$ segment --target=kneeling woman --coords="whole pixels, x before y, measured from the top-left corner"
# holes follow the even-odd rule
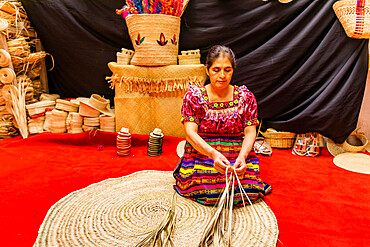
[[[254,201],[267,194],[273,189],[261,180],[259,172],[259,161],[252,149],[256,137],[257,113],[257,105],[254,95],[244,86],[231,86],[230,82],[235,68],[235,58],[232,50],[224,46],[213,46],[208,54],[206,63],[208,75],[211,83],[205,86],[199,87],[191,86],[185,95],[182,108],[182,120],[184,124],[187,142],[185,148],[185,153],[174,172],[176,180],[175,190],[181,195],[205,205],[216,205],[219,198],[225,187],[226,180],[225,171],[235,170],[244,189],[250,200]],[[234,205],[243,206],[242,195],[239,189],[235,189]]]

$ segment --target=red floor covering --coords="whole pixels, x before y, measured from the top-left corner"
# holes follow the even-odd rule
[[[128,157],[118,157],[115,152],[115,134],[98,132],[94,135],[89,133],[75,134],[54,134],[46,133],[32,136],[24,140],[19,138],[0,140],[0,246],[32,246],[37,236],[38,230],[49,208],[61,198],[74,191],[108,178],[119,177],[141,170],[173,170],[178,160],[175,152],[177,143],[183,139],[164,136],[164,153],[157,157],[148,157],[146,153],[147,135],[132,135],[132,155]],[[314,158],[293,156],[290,150],[273,149],[273,157],[261,157],[261,177],[272,186],[274,191],[264,199],[276,215],[280,232],[280,239],[285,247],[292,246],[370,246],[370,176],[347,171],[337,167],[332,163],[333,159],[325,148],[320,157]],[[103,145],[103,151],[98,151],[98,145]]]

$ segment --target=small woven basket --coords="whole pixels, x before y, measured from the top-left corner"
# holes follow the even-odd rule
[[[161,14],[133,14],[126,17],[126,21],[130,37],[134,47],[135,51],[131,61],[131,65],[146,66],[158,66],[173,65],[177,64],[177,59],[179,43],[180,25],[180,17]]]
[[[270,144],[272,148],[292,148],[294,143],[296,134],[291,132],[285,132],[271,131],[267,130],[266,132],[261,132],[261,133],[264,137],[266,142]]]
[[[334,3],[333,8],[335,13],[343,27],[348,37],[352,38],[361,39],[370,39],[370,9],[368,5],[365,5],[365,0],[342,0]]]

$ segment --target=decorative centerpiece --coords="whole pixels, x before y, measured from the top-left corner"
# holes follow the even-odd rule
[[[146,66],[161,66],[177,64],[177,59],[179,43],[180,25],[180,19],[186,7],[189,0],[146,0],[142,1],[128,0],[123,8],[115,11],[124,18],[125,18],[129,34],[135,50],[135,52],[131,60],[131,65]]]

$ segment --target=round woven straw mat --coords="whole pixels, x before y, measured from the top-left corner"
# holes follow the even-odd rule
[[[344,169],[355,172],[360,173],[366,174],[370,174],[370,156],[365,154],[357,153],[343,153],[336,156],[333,161],[335,165]]]
[[[105,180],[70,194],[63,198],[51,207],[39,230],[39,234],[34,246],[134,246],[142,240],[147,234],[158,226],[170,205],[174,191],[173,186],[175,182],[171,172],[153,171],[142,171],[124,177]],[[235,209],[233,213],[232,246],[275,246],[278,234],[277,222],[275,216],[269,207],[261,200],[252,204],[264,222],[263,224],[260,219],[254,212],[250,206]],[[175,231],[171,235],[176,247],[188,247],[197,246],[203,232],[215,209],[215,208],[202,205],[177,195]]]

